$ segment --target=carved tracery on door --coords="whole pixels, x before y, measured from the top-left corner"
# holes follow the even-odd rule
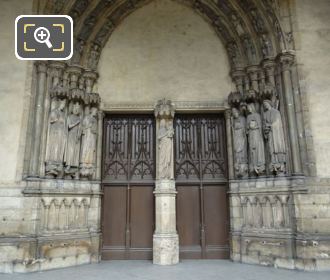
[[[225,147],[225,142],[224,120],[215,116],[198,117],[186,115],[187,116],[178,116],[175,120],[175,127],[176,149],[175,153],[176,163],[176,181],[197,181],[201,180],[212,181],[226,181],[227,179]]]
[[[155,157],[154,146],[154,118],[150,116],[137,115],[123,116],[112,115],[105,118],[104,127],[104,134],[103,187],[104,194],[103,201],[103,236],[102,259],[151,259],[152,255],[152,237],[154,229],[154,197],[153,193],[155,172],[154,167]]]
[[[104,182],[110,181],[113,182],[122,182],[148,180],[152,180],[154,177],[154,121],[152,117],[145,116],[131,117],[132,118],[116,116],[105,121],[105,130],[106,136],[103,179]]]
[[[177,226],[179,235],[180,251],[180,258],[229,258],[229,233],[227,194],[227,173],[225,139],[225,131],[224,118],[218,115],[177,115],[174,122],[175,130],[175,162],[176,184],[178,193],[177,200]]]

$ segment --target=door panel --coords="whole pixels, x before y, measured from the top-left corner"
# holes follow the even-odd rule
[[[132,187],[131,192],[131,213],[130,222],[131,240],[131,248],[152,248],[152,239],[154,228],[154,201],[153,186],[149,187],[139,186],[141,187]]]
[[[126,208],[125,204],[126,198],[126,191],[124,187],[115,187],[111,188],[106,188],[104,195],[104,203],[107,207],[106,211],[104,211],[104,222],[105,220],[104,229],[104,235],[103,239],[106,244],[112,244],[115,246],[125,246],[125,235],[121,233],[125,232]],[[112,234],[109,234],[109,228],[113,229]]]
[[[199,192],[199,188],[195,186],[191,186],[187,187],[185,186],[183,187],[178,187],[177,190],[178,191],[177,198],[177,228],[180,239],[180,256],[183,257],[188,254],[194,255],[193,259],[194,258],[201,258],[200,233],[199,235],[200,227],[200,215]]]
[[[153,193],[154,185],[154,120],[153,116],[136,115],[124,116],[113,115],[105,117],[104,126],[104,146],[102,184],[104,193],[103,204],[103,236],[102,259],[152,259],[152,237],[154,229],[154,197]]]
[[[204,203],[205,227],[206,251],[207,258],[229,258],[228,245],[228,237],[229,233],[228,222],[228,215],[227,208],[228,210],[227,199],[227,188],[223,186],[208,186],[204,188],[204,198],[206,203]]]
[[[218,115],[177,115],[174,121],[175,129],[175,167],[177,191],[177,227],[179,235],[180,257],[189,259],[200,258],[229,258],[229,244],[227,190],[227,174],[225,140],[225,133],[224,118]]]

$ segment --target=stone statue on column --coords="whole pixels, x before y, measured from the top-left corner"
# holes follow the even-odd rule
[[[92,178],[95,172],[96,164],[96,158],[97,140],[98,128],[97,113],[98,111],[96,107],[92,107],[89,114],[84,117],[82,124],[82,134],[80,160],[80,172],[81,178],[87,180]]]
[[[246,126],[246,122],[245,117],[241,115],[240,111],[236,108],[232,108],[232,114],[233,118],[232,125],[233,140],[234,160],[234,168],[236,177],[240,178],[244,178],[248,176],[247,149]]]
[[[173,144],[174,138],[173,121],[175,108],[171,101],[165,99],[158,101],[155,107],[155,115],[157,123],[157,144],[156,185],[154,193],[155,195],[156,222],[155,231],[153,237],[153,264],[166,265],[177,264],[179,261],[179,241],[176,229],[176,191],[174,177],[174,153]]]
[[[264,100],[263,103],[264,110],[263,121],[263,130],[268,152],[270,157],[269,168],[270,172],[277,174],[281,174],[285,173],[286,163],[286,148],[284,132],[282,120],[280,112],[272,106],[271,100]]]
[[[65,178],[70,179],[74,178],[79,180],[79,171],[78,173],[79,165],[80,144],[81,136],[81,109],[79,103],[73,104],[71,114],[68,116],[67,121],[68,135],[66,148],[65,155]]]
[[[247,132],[249,145],[248,149],[249,161],[249,171],[251,176],[255,176],[255,175],[259,176],[264,174],[265,170],[265,158],[264,145],[262,133],[262,126],[260,114],[256,112],[254,104],[251,103],[247,105],[248,116],[247,117]]]
[[[51,105],[51,110],[48,121],[48,133],[46,150],[45,161],[45,173],[47,178],[51,178],[60,177],[63,175],[63,165],[67,134],[66,131],[66,121],[65,114],[66,100],[62,100],[58,101],[53,98]]]
[[[173,170],[174,165],[173,156],[173,139],[174,131],[171,124],[171,120],[161,119],[160,122],[158,136],[159,161],[159,179],[169,179],[169,180],[174,178]]]

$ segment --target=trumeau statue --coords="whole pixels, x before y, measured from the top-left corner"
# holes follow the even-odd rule
[[[246,122],[245,117],[241,115],[238,109],[234,108],[232,110],[233,120],[232,127],[233,135],[234,161],[235,176],[241,178],[247,176],[248,167],[247,158],[247,150],[246,127]]]
[[[270,171],[276,174],[285,172],[286,158],[286,149],[284,133],[283,125],[281,116],[280,112],[276,109],[272,107],[272,104],[270,100],[264,100],[263,104],[264,110],[263,129],[266,142],[268,150],[270,157],[270,162],[269,167]]]
[[[82,141],[81,145],[80,166],[80,173],[83,179],[91,179],[95,171],[96,158],[97,138],[98,127],[97,116],[97,108],[93,107],[90,113],[85,116],[82,123]]]
[[[78,179],[79,157],[80,148],[81,130],[80,104],[78,103],[73,104],[71,115],[70,114],[67,119],[67,125],[68,133],[67,144],[65,154],[65,174],[68,179],[73,178]]]
[[[53,100],[51,106],[51,111],[49,116],[48,133],[45,159],[46,167],[45,171],[46,173],[46,177],[51,178],[62,176],[64,155],[66,143],[66,125],[65,114],[64,110],[66,105],[66,101],[64,100],[59,101]]]
[[[260,114],[256,112],[254,104],[251,103],[247,105],[248,116],[247,117],[247,132],[249,144],[249,149],[248,147],[249,155],[249,171],[251,176],[256,175],[261,176],[265,171],[265,161],[264,144],[262,134],[262,125],[261,121]]]
[[[174,178],[173,169],[173,143],[172,139],[174,134],[174,131],[170,124],[170,121],[166,121],[166,119],[162,119],[160,120],[158,136],[159,145],[158,143],[159,155],[159,179],[172,179]]]

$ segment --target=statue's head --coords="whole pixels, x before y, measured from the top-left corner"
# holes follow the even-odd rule
[[[66,104],[66,100],[64,99],[60,101],[59,108],[61,111],[65,108]]]
[[[73,105],[73,109],[72,110],[73,114],[78,115],[79,115],[80,111],[80,105],[78,102]]]
[[[256,112],[255,107],[253,103],[249,103],[247,106],[247,111],[250,113],[255,113]]]
[[[96,107],[92,107],[91,109],[91,113],[90,114],[95,117],[97,116],[97,113],[98,111]]]
[[[160,121],[160,126],[158,127],[162,128],[166,128],[166,121],[163,117]]]
[[[271,109],[272,107],[271,101],[269,100],[264,100],[263,102],[263,106],[266,111]]]
[[[232,108],[232,114],[235,119],[239,118],[240,113],[238,109],[236,108]]]
[[[57,100],[53,99],[51,102],[51,111],[55,110],[57,108],[58,104]]]

